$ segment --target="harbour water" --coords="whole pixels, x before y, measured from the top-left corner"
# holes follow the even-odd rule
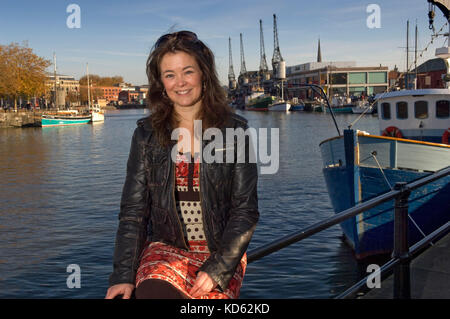
[[[104,123],[66,127],[1,129],[0,137],[0,298],[103,298],[108,286],[108,277],[112,269],[112,259],[121,191],[123,184],[131,138],[137,119],[147,115],[146,110],[108,111]],[[279,128],[280,152],[278,173],[269,175],[260,175],[258,192],[261,217],[249,249],[253,249],[278,238],[332,216],[333,212],[324,181],[319,146],[320,141],[338,134],[329,114],[312,113],[277,113],[236,111],[249,120],[249,126],[257,128]],[[342,232],[338,225],[253,263],[249,265],[241,292],[241,298],[333,298],[366,274],[364,267],[356,262],[349,247],[341,240]],[[66,281],[70,274],[66,267],[77,264],[81,271],[81,288],[68,288]],[[361,118],[354,127],[372,133],[378,134],[377,118],[369,115]],[[336,117],[341,131],[356,119],[357,115],[343,114]]]

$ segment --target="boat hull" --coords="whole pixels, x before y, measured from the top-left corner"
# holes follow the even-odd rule
[[[354,250],[356,258],[361,259],[373,255],[391,253],[393,248],[394,234],[393,222],[394,218],[394,201],[391,200],[349,219],[340,225],[347,240]],[[450,206],[448,198],[450,198],[450,176],[424,186],[411,192],[409,199],[409,215],[420,228],[420,231],[410,219],[408,233],[409,244],[412,245],[423,238],[422,232],[427,235],[449,220],[450,212]],[[329,194],[334,210],[338,213],[353,206],[350,199],[353,195],[351,187],[346,187],[344,182],[354,178],[354,169],[329,168],[323,170]],[[361,187],[362,202],[375,197],[390,190],[379,168],[359,167],[358,171]],[[409,172],[385,169],[384,173],[391,184],[398,182],[410,182],[430,174],[428,173]]]
[[[91,117],[92,122],[103,122],[104,120],[104,113],[98,112],[92,112],[91,115],[92,119]]]
[[[291,106],[291,104],[290,103],[286,103],[282,102],[283,103],[279,103],[273,104],[268,106],[268,111],[289,112],[288,111],[290,110]]]
[[[42,127],[55,126],[61,126],[76,125],[87,124],[91,122],[91,116],[87,116],[89,117],[71,118],[50,117],[43,117],[41,121],[41,125]]]
[[[374,110],[374,108],[372,107],[352,107],[352,113],[355,114],[360,114],[364,113],[365,114],[373,114]]]
[[[272,104],[275,98],[271,96],[267,97],[258,97],[249,101],[249,102],[246,106],[246,110],[257,111],[267,111],[270,104]]]
[[[387,192],[398,182],[404,182],[408,183],[426,176],[450,165],[450,147],[440,144],[435,144],[396,138],[357,134],[352,130],[346,130],[343,137],[326,140],[320,144],[324,165],[323,172],[331,202],[335,213],[339,213],[358,204]],[[354,250],[356,258],[360,259],[373,255],[391,253],[393,248],[393,235],[394,201],[391,200],[364,212],[341,223],[341,227],[348,242]],[[410,218],[409,225],[409,245],[414,244],[423,237],[422,232],[426,235],[450,220],[450,175],[412,191],[409,197],[408,210]]]
[[[302,104],[295,104],[297,105],[292,105],[290,109],[290,111],[304,111],[304,105]]]
[[[334,114],[335,113],[345,113],[347,114],[352,113],[352,107],[333,107],[331,108]],[[327,108],[325,108],[326,112],[328,113],[331,111]]]

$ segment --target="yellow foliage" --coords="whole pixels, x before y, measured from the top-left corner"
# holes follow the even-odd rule
[[[15,98],[20,95],[31,96],[39,96],[45,93],[45,81],[47,77],[45,70],[51,64],[50,61],[38,56],[32,52],[33,50],[25,45],[21,46],[15,42],[8,45],[0,45],[0,96],[9,96]]]

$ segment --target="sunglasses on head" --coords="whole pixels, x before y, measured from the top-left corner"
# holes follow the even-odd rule
[[[194,33],[190,31],[178,31],[180,32],[169,33],[171,34],[166,34],[162,36],[157,40],[155,44],[155,48],[157,48],[163,44],[170,39],[174,39],[172,38],[186,40],[194,42],[198,41],[197,35]]]

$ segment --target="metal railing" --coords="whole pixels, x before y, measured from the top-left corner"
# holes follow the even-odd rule
[[[446,233],[450,230],[450,222],[448,222],[418,242],[410,248],[408,245],[408,199],[411,191],[432,182],[444,177],[450,175],[450,165],[448,167],[410,183],[398,182],[395,186],[393,190],[343,211],[325,220],[271,242],[265,246],[257,248],[248,252],[247,256],[249,264],[270,254],[313,235],[317,233],[389,200],[395,199],[394,210],[394,246],[392,259],[383,265],[380,269],[382,279],[386,278],[389,273],[394,269],[394,298],[399,299],[405,299],[410,298],[411,294],[410,290],[410,273],[409,269],[411,260],[417,256],[420,251],[434,240]],[[348,298],[354,295],[365,286],[368,277],[366,277],[335,298]]]

